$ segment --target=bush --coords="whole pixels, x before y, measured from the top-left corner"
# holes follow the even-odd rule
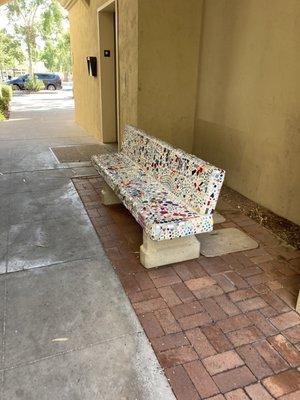
[[[7,104],[11,101],[12,97],[12,87],[8,85],[3,85],[1,88],[2,95],[2,99],[3,97],[7,103]]]
[[[39,91],[45,89],[45,85],[44,85],[43,81],[40,80],[32,77],[29,77],[26,81],[24,85],[25,89],[31,91]]]
[[[4,114],[0,111],[0,122],[6,120],[6,118]]]
[[[0,113],[4,115],[8,114],[7,113],[9,104],[5,98],[1,96],[0,99]]]
[[[12,89],[11,87],[6,85],[2,85],[1,87],[0,85],[0,121],[2,121],[8,118],[9,112],[9,104],[12,97]]]

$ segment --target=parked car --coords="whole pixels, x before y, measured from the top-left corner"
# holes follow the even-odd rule
[[[45,89],[50,90],[55,90],[62,89],[62,86],[61,79],[58,74],[50,73],[36,73],[34,74],[37,79],[42,80],[45,86]],[[29,74],[25,74],[18,77],[17,78],[13,78],[7,81],[7,84],[12,85],[14,89],[21,90],[25,89],[24,85],[29,76]]]

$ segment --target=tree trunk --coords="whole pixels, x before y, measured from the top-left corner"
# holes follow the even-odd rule
[[[27,50],[28,58],[28,65],[29,73],[32,77],[33,75],[33,68],[32,51],[32,46],[31,29],[32,28],[28,27],[26,33],[25,38]]]
[[[29,42],[27,42],[27,46],[28,60],[29,64],[28,67],[29,69],[29,73],[32,77],[33,75],[33,66],[32,57],[31,46]]]

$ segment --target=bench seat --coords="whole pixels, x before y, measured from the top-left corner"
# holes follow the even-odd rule
[[[170,191],[126,156],[117,152],[116,154],[109,154],[93,156],[93,163],[108,185],[113,189],[115,193],[152,240],[158,241],[183,237],[205,232],[211,231],[212,221],[212,215],[202,215],[183,203]]]
[[[140,261],[146,268],[150,268],[191,259],[198,258],[200,253],[200,243],[195,235],[201,233],[208,232],[213,229],[213,215],[225,174],[224,171],[194,156],[172,146],[132,126],[126,125],[124,132],[122,146],[120,153],[92,156],[92,163],[106,182],[101,189],[101,200],[104,205],[123,203],[143,229],[143,243],[140,248]]]

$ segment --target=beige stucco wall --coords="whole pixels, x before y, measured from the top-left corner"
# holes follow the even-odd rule
[[[138,73],[139,83],[138,106],[138,125],[154,135],[188,151],[192,151],[193,143],[196,94],[197,87],[199,44],[201,25],[201,18],[202,0],[191,0],[187,2],[180,0],[139,0],[139,34]]]
[[[249,198],[296,223],[300,223],[300,166],[299,161],[300,149],[300,0],[206,0],[204,6],[199,73],[194,149],[195,153],[212,162],[226,169],[228,185]]]
[[[147,130],[154,135],[192,152],[193,140],[198,68],[199,44],[201,21],[202,0],[189,0],[189,7],[181,0],[118,0],[119,12],[119,57],[120,133],[126,124],[131,123]],[[88,7],[83,1],[77,0],[69,11],[71,30],[71,41],[73,56],[74,94],[76,106],[76,121],[89,132],[102,139],[100,89],[99,78],[88,77],[85,56],[97,56],[99,62],[98,45],[97,8],[106,2],[106,0],[91,0]]]
[[[75,110],[76,121],[90,133],[97,137],[101,138],[100,127],[99,105],[100,101],[99,80],[100,79],[88,76],[86,61],[87,56],[98,56],[97,27],[97,23],[96,10],[97,6],[105,2],[100,0],[91,2],[91,7],[86,7],[83,1],[77,1],[73,6],[69,12],[70,24],[70,31],[73,62],[73,71]]]
[[[239,192],[294,222],[300,223],[299,147],[300,77],[299,73],[300,59],[299,44],[300,36],[300,2],[295,0],[179,0],[119,0],[119,45],[120,129],[127,123],[135,124],[151,133],[226,169],[227,173],[227,184]],[[98,79],[87,76],[85,56],[98,54],[97,9],[105,0],[91,0],[88,8],[82,0],[78,0],[70,11],[72,45],[74,61],[74,79],[77,121],[88,131],[101,139],[100,125],[100,91]]]
[[[99,77],[90,77],[87,72],[86,60],[86,56],[97,56],[99,65],[98,33],[97,20],[97,9],[107,1],[105,0],[91,0],[88,7],[83,1],[79,0],[69,10],[71,41],[73,60],[73,71],[74,87],[75,109],[76,120],[85,130],[102,140],[101,123],[100,100],[100,88]],[[138,38],[137,31],[138,27],[137,20],[138,0],[123,0],[119,2],[119,55],[120,77],[120,122],[121,130],[125,123],[137,124],[137,50]]]
[[[119,8],[119,80],[120,102],[120,135],[122,138],[122,134],[125,124],[137,125],[137,118],[138,112],[137,108],[138,96],[138,0],[123,0],[118,2]]]

